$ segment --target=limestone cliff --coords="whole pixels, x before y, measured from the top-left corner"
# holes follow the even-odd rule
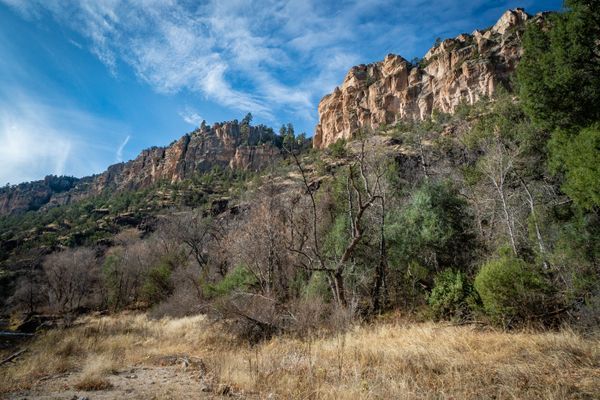
[[[67,204],[108,191],[134,190],[144,188],[160,181],[174,183],[191,177],[196,173],[206,172],[215,167],[246,170],[260,170],[280,154],[280,149],[271,143],[276,139],[272,130],[264,126],[256,126],[243,125],[236,122],[217,123],[211,127],[203,127],[185,135],[167,147],[155,147],[142,151],[138,157],[130,161],[113,165],[101,174],[80,179],[60,177],[48,177],[44,180],[17,185],[0,189],[0,215],[12,214]]]
[[[491,96],[500,83],[508,80],[521,57],[521,39],[526,23],[531,18],[522,8],[505,12],[493,27],[483,31],[476,30],[471,34],[462,34],[452,39],[447,39],[437,44],[427,52],[422,61],[417,66],[397,55],[390,54],[382,61],[366,65],[355,66],[348,73],[342,85],[336,88],[333,93],[325,96],[318,105],[319,123],[316,128],[313,143],[315,148],[324,148],[341,138],[349,139],[357,131],[375,129],[384,124],[392,124],[402,119],[421,120],[430,117],[435,110],[451,114],[462,101],[471,104],[484,96]]]

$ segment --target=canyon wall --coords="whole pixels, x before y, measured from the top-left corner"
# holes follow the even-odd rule
[[[209,171],[214,168],[260,171],[280,155],[280,149],[270,143],[274,133],[265,126],[252,126],[240,124],[236,122],[217,123],[211,127],[205,126],[185,135],[167,147],[152,147],[141,152],[134,160],[113,165],[101,174],[81,179],[49,176],[44,180],[21,184],[10,187],[0,188],[0,215],[14,214],[37,209],[67,204],[108,191],[114,192],[141,189],[162,181],[174,183],[191,177],[195,174]]]
[[[452,113],[461,102],[472,104],[484,96],[491,96],[500,83],[508,81],[521,56],[521,40],[527,21],[533,19],[522,8],[505,12],[493,27],[482,31],[477,30],[470,34],[462,34],[454,38],[441,41],[428,51],[422,60],[414,64],[397,55],[389,54],[383,61],[351,68],[341,85],[322,99],[318,107],[319,121],[315,131],[313,146],[317,148],[325,148],[340,139],[349,139],[360,130],[368,131],[403,120],[422,120],[431,117],[434,112]]]

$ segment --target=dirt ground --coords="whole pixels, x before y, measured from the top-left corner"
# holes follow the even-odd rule
[[[200,371],[196,368],[187,368],[179,365],[149,367],[143,366],[119,372],[106,378],[112,386],[110,389],[94,391],[75,390],[77,377],[76,373],[66,373],[44,378],[34,385],[31,390],[7,395],[6,400],[18,400],[52,400],[64,399],[73,400],[94,400],[123,399],[133,400],[170,399],[206,399],[230,397],[235,398],[247,398],[252,397],[241,393],[232,393],[227,386],[213,388],[203,383]]]

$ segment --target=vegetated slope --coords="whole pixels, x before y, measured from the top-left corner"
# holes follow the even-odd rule
[[[43,181],[20,184],[0,189],[0,204],[2,208],[0,219],[0,285],[3,289],[0,302],[10,295],[15,281],[24,269],[37,268],[45,255],[66,247],[89,246],[110,247],[112,237],[123,229],[136,228],[149,233],[156,223],[156,216],[172,208],[201,208],[204,215],[215,215],[228,209],[230,198],[238,196],[244,182],[251,179],[261,170],[279,161],[282,157],[282,145],[297,151],[310,147],[310,141],[303,135],[295,136],[291,124],[282,130],[283,135],[275,134],[271,128],[251,125],[251,117],[249,113],[240,124],[236,120],[207,127],[204,123],[198,129],[166,147],[156,147],[143,151],[135,160],[110,166],[107,171],[99,175],[81,178],[47,176]]]
[[[174,183],[191,178],[196,174],[208,172],[214,168],[249,171],[256,171],[263,168],[280,155],[282,139],[269,128],[263,125],[251,126],[251,116],[240,123],[236,120],[231,122],[217,123],[210,127],[204,125],[166,147],[153,147],[144,151],[132,161],[112,165],[104,172],[98,175],[81,179],[49,177],[43,181],[17,185],[0,189],[0,215],[13,214],[31,210],[46,209],[59,205],[69,204],[87,198],[109,192],[111,193],[143,189],[160,182]]]
[[[226,326],[240,338],[254,344],[285,334],[309,338],[325,329],[331,332],[396,311],[436,320],[446,319],[514,329],[532,327],[556,329],[565,324],[592,335],[598,331],[600,237],[597,188],[581,185],[597,176],[595,146],[599,136],[593,107],[582,107],[584,126],[570,125],[548,128],[534,111],[547,108],[526,94],[537,81],[530,79],[538,66],[554,71],[547,43],[553,44],[559,57],[565,50],[564,35],[580,38],[583,30],[598,30],[587,3],[574,2],[574,8],[551,17],[549,26],[526,25],[524,36],[524,64],[518,67],[520,92],[497,90],[492,97],[456,106],[451,113],[437,112],[425,120],[403,120],[353,135],[352,140],[338,139],[327,148],[303,152],[294,151],[249,182],[241,181],[231,208],[219,206],[213,214],[203,207],[166,211],[151,230],[136,225],[115,235],[109,243],[86,242],[83,248],[54,245],[53,252],[25,262],[6,309],[14,313],[52,312],[68,316],[87,310],[144,310],[155,316],[183,316],[201,312],[227,322]],[[596,69],[599,60],[593,59],[592,66],[561,63],[565,77],[577,76],[571,69]],[[587,73],[586,87],[598,89],[594,74]],[[556,87],[550,77],[546,86],[534,88],[543,93]],[[588,50],[596,51],[599,37],[592,34]],[[565,95],[548,103],[577,97],[565,86]],[[531,51],[546,55],[533,62],[528,58]],[[567,162],[557,170],[551,166],[564,158]]]

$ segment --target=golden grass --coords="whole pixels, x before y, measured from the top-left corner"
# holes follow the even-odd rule
[[[185,355],[201,359],[208,370],[207,377],[214,386],[227,385],[236,391],[262,398],[272,393],[278,398],[303,399],[502,399],[526,398],[547,399],[592,399],[600,393],[600,340],[585,338],[569,330],[557,332],[524,332],[508,333],[430,323],[399,324],[395,323],[356,327],[344,334],[307,340],[279,337],[252,348],[236,340],[201,316],[176,319],[150,320],[143,315],[124,315],[85,319],[76,327],[63,331],[50,331],[35,341],[26,356],[12,367],[0,369],[0,382],[7,382],[4,392],[35,386],[39,378],[68,371],[81,375],[80,382],[99,380],[116,371],[136,365],[158,366],[160,357]]]
[[[89,391],[97,391],[106,390],[112,388],[113,386],[106,378],[99,376],[95,376],[86,376],[82,377],[80,381],[73,386],[78,390]]]

